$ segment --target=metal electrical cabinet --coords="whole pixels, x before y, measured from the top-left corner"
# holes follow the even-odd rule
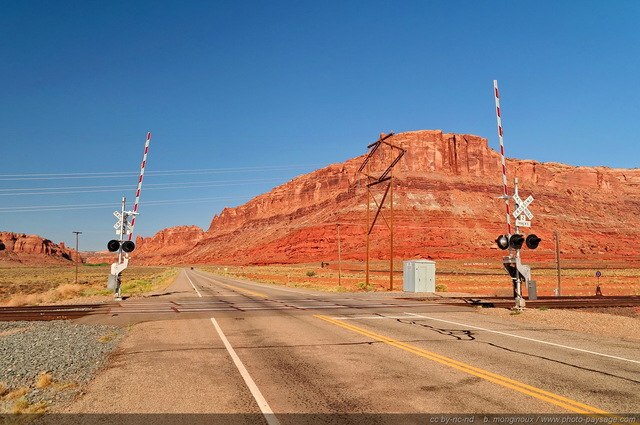
[[[434,261],[426,260],[412,260],[403,262],[403,291],[408,292],[435,292],[435,272],[436,264]]]

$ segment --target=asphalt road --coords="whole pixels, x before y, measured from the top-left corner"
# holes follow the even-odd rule
[[[491,415],[512,414],[594,414],[607,424],[617,414],[640,423],[640,346],[638,342],[521,323],[512,323],[496,317],[481,315],[468,307],[402,299],[384,294],[322,293],[243,281],[184,268],[167,292],[146,301],[124,301],[110,312],[109,320],[138,323],[112,367],[94,384],[103,391],[90,391],[70,412],[168,412],[250,414],[266,423],[314,423],[330,417],[338,422],[437,423],[460,423],[473,417],[476,423],[496,422]],[[128,394],[125,406],[104,398],[104,394]],[[403,416],[451,414],[455,416]]]

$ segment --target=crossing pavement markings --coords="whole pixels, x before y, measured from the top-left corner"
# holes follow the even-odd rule
[[[596,417],[605,416],[614,419],[621,419],[616,416],[608,412],[587,405],[505,377],[458,361],[411,345],[367,330],[359,327],[336,320],[326,316],[318,315],[314,315],[314,317],[382,342],[439,363],[461,371],[484,379],[553,404],[571,411],[578,413]]]
[[[354,299],[352,303],[336,304],[332,299],[317,300],[313,299],[307,300],[296,300],[292,302],[285,300],[262,299],[235,301],[216,299],[218,300],[207,300],[203,298],[202,301],[183,301],[177,302],[173,301],[153,302],[125,302],[112,305],[107,305],[103,308],[95,310],[90,314],[143,314],[166,313],[196,313],[210,311],[235,311],[278,310],[297,310],[301,311],[320,310],[356,310],[371,309],[423,307],[419,304],[414,304],[360,303]]]

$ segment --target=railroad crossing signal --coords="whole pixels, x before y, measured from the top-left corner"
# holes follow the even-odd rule
[[[500,249],[504,250],[508,248],[509,246],[509,240],[507,235],[500,235],[495,241]]]
[[[525,240],[524,236],[520,234],[514,234],[509,237],[509,247],[513,249],[517,250],[521,249],[523,244]]]
[[[504,250],[508,248],[517,250],[521,249],[524,243],[529,249],[536,249],[541,241],[541,239],[534,234],[530,234],[525,237],[524,235],[520,234],[516,234],[512,235],[499,235],[495,241],[500,249]]]
[[[118,252],[121,248],[123,252],[128,253],[132,252],[135,248],[135,243],[132,241],[128,241],[110,240],[107,245],[108,250],[111,252]]]
[[[538,237],[534,234],[529,234],[526,238],[525,245],[526,243],[527,248],[532,249],[536,249],[541,241],[541,238]]]

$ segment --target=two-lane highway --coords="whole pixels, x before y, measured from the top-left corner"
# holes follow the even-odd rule
[[[608,419],[620,414],[631,415],[640,412],[640,362],[638,341],[592,335],[522,323],[514,323],[478,313],[469,308],[395,298],[386,294],[365,294],[327,293],[255,283],[184,269],[166,293],[146,302],[124,302],[110,313],[115,317],[134,317],[156,335],[146,347],[124,347],[123,359],[129,350],[175,349],[178,357],[171,362],[171,370],[157,370],[153,373],[171,380],[172,395],[176,412],[257,413],[270,423],[296,423],[302,418],[291,414],[495,414],[512,413],[589,414]],[[213,379],[218,387],[215,398],[200,397],[187,387],[199,388]],[[137,402],[135,411],[152,412],[159,410],[148,393]],[[172,332],[186,343],[177,346],[167,335]],[[192,334],[198,349],[184,351]],[[414,420],[424,424],[424,418],[415,415]],[[85,403],[97,402],[89,397]]]

